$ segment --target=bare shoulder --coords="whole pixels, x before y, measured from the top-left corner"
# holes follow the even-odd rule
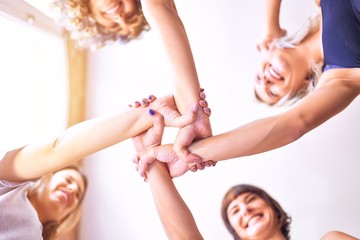
[[[321,240],[359,240],[359,238],[354,237],[345,233],[338,231],[332,231],[330,232],[329,232],[322,237]]]
[[[323,73],[319,80],[317,87],[318,88],[332,86],[341,86],[346,87],[353,90],[357,92],[357,94],[360,94],[360,68],[340,68],[338,69],[332,69],[327,71]]]
[[[163,21],[163,17],[169,12],[176,12],[176,8],[175,4],[173,0],[141,0],[142,8],[144,14],[148,21],[152,22],[153,21],[157,22],[156,19],[160,20],[158,21]]]

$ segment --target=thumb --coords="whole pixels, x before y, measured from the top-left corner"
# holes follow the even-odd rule
[[[199,112],[199,104],[197,103],[191,108],[183,115],[178,116],[174,121],[174,125],[177,127],[181,128],[193,123],[196,120],[198,112]]]

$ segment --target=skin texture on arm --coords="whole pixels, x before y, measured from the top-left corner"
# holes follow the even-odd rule
[[[157,161],[155,161],[150,167],[147,173],[147,181],[151,190],[156,207],[164,229],[169,239],[176,240],[202,240],[203,238],[198,229],[195,221],[188,207],[177,190],[165,165]]]
[[[155,31],[159,34],[174,72],[175,82],[175,91],[174,95],[178,108],[181,113],[187,110],[191,106],[199,100],[198,94],[200,91],[200,86],[190,45],[185,29],[181,20],[178,15],[175,4],[172,0],[142,0],[141,2],[145,16],[151,27]]]
[[[152,126],[152,120],[148,113],[149,108],[131,108],[126,111],[112,116],[96,118],[79,123],[67,129],[60,135],[53,139],[36,142],[29,144],[23,148],[15,155],[7,154],[0,163],[0,179],[11,181],[22,181],[37,178],[57,170],[73,163],[89,155],[125,140],[139,134]],[[189,110],[188,115],[181,117],[179,113],[173,109],[161,105],[174,101],[171,95],[155,101],[154,108],[166,116],[166,122],[168,125],[179,124],[182,126],[194,121],[197,109]],[[182,118],[185,121],[177,121]]]
[[[170,164],[166,165],[155,160],[149,167],[146,175],[148,176],[147,181],[151,190],[154,201],[163,227],[169,239],[176,240],[197,240],[203,239],[198,229],[192,214],[176,188],[169,173],[174,166]],[[137,155],[134,161],[138,171],[139,160],[139,156],[143,156],[149,148],[161,144],[161,142],[164,130],[164,122],[161,114],[154,112],[152,114],[153,126],[149,129],[138,135],[133,138],[133,141]]]
[[[281,28],[280,25],[280,18],[279,20],[280,14],[281,0],[265,0],[265,7],[264,5],[265,13],[264,12],[265,20],[265,31],[258,44],[257,45],[257,49],[260,51],[265,50],[269,50],[269,46],[274,39],[284,37],[287,31],[286,30]]]
[[[288,110],[280,114],[270,117],[257,120],[225,133],[195,142],[188,148],[192,153],[201,157],[204,161],[209,160],[218,161],[260,153],[284,146],[298,139],[305,134],[323,123],[346,108],[360,92],[360,84],[359,80],[360,74],[360,69],[354,68],[350,69],[343,69],[329,70],[322,75],[316,90],[300,101]]]
[[[321,240],[359,240],[359,238],[356,238],[345,233],[338,231],[332,231],[330,232],[329,232],[322,237]]]
[[[174,97],[180,113],[182,113],[191,106],[199,101],[200,86],[192,53],[191,48],[187,34],[183,24],[176,10],[175,3],[171,0],[141,0],[144,14],[150,25],[153,31],[157,31],[162,41],[173,71],[175,88]],[[211,136],[212,132],[208,115],[202,112],[197,115],[196,121],[192,124],[184,128],[180,129],[174,147],[176,153],[185,157],[190,154],[186,149],[193,141]]]

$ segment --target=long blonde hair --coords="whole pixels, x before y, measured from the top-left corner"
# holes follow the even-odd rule
[[[318,13],[310,17],[309,17],[305,24],[294,34],[290,36],[285,36],[279,39],[275,39],[271,44],[270,49],[279,48],[281,49],[286,48],[294,48],[298,45],[310,34],[315,32],[319,30],[321,21],[321,13]],[[323,63],[317,63],[311,60],[310,64],[308,77],[309,83],[307,86],[300,89],[297,92],[293,97],[288,94],[281,98],[274,106],[278,106],[291,105],[293,104],[314,90],[317,83],[322,73],[322,69]],[[256,98],[259,99],[259,97]]]
[[[55,172],[42,177],[41,179],[30,188],[27,194],[29,198],[38,192],[43,190],[50,181],[54,173],[67,169],[72,169],[79,172],[81,176],[84,181],[84,193],[78,204],[75,209],[71,212],[63,219],[59,222],[55,221],[50,221],[43,224],[43,231],[42,235],[44,240],[51,240],[55,238],[58,234],[66,232],[74,228],[79,221],[81,216],[81,208],[87,187],[87,177],[83,174],[78,166],[72,165],[61,169]]]

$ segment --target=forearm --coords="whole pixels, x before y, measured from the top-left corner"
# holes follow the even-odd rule
[[[9,170],[1,174],[4,178],[15,180],[23,180],[40,177],[55,170],[66,166],[84,158],[89,155],[113,145],[134,136],[147,129],[151,126],[152,122],[150,117],[147,113],[147,108],[139,108],[137,109],[131,109],[113,116],[97,118],[79,123],[65,130],[62,134],[55,138],[35,143],[30,144],[23,148],[17,155],[15,159],[11,159],[0,166],[4,169]]]
[[[304,133],[302,130],[301,123],[287,124],[283,117],[277,116],[257,120],[227,132],[194,142],[189,148],[190,152],[201,157],[204,161],[209,160],[218,161],[257,154],[281,147],[290,143],[301,137]]]
[[[281,114],[270,117],[257,120],[242,126],[229,132],[195,142],[189,148],[190,152],[199,156],[204,160],[211,160],[216,161],[257,154],[284,146],[295,141],[311,130],[317,127],[345,109],[358,95],[360,91],[357,81],[360,75],[360,69],[343,69],[328,71],[323,73],[316,90],[298,102],[291,108]]]
[[[280,30],[280,14],[281,0],[265,0],[265,23],[266,31],[269,33],[274,32],[275,29],[275,33],[276,32]]]
[[[178,192],[171,178],[165,165],[157,161],[155,161],[152,165],[147,173],[147,181],[150,187],[157,210],[164,229],[169,239],[192,240],[203,239],[198,229],[195,221],[189,209]]]
[[[172,69],[174,77],[175,90],[174,95],[180,113],[184,113],[196,103],[198,102],[199,96],[200,86],[192,53],[189,41],[183,24],[176,11],[173,1],[169,0],[143,0],[145,7],[144,12],[153,30],[159,34],[163,44],[166,53],[170,62],[170,66]]]

